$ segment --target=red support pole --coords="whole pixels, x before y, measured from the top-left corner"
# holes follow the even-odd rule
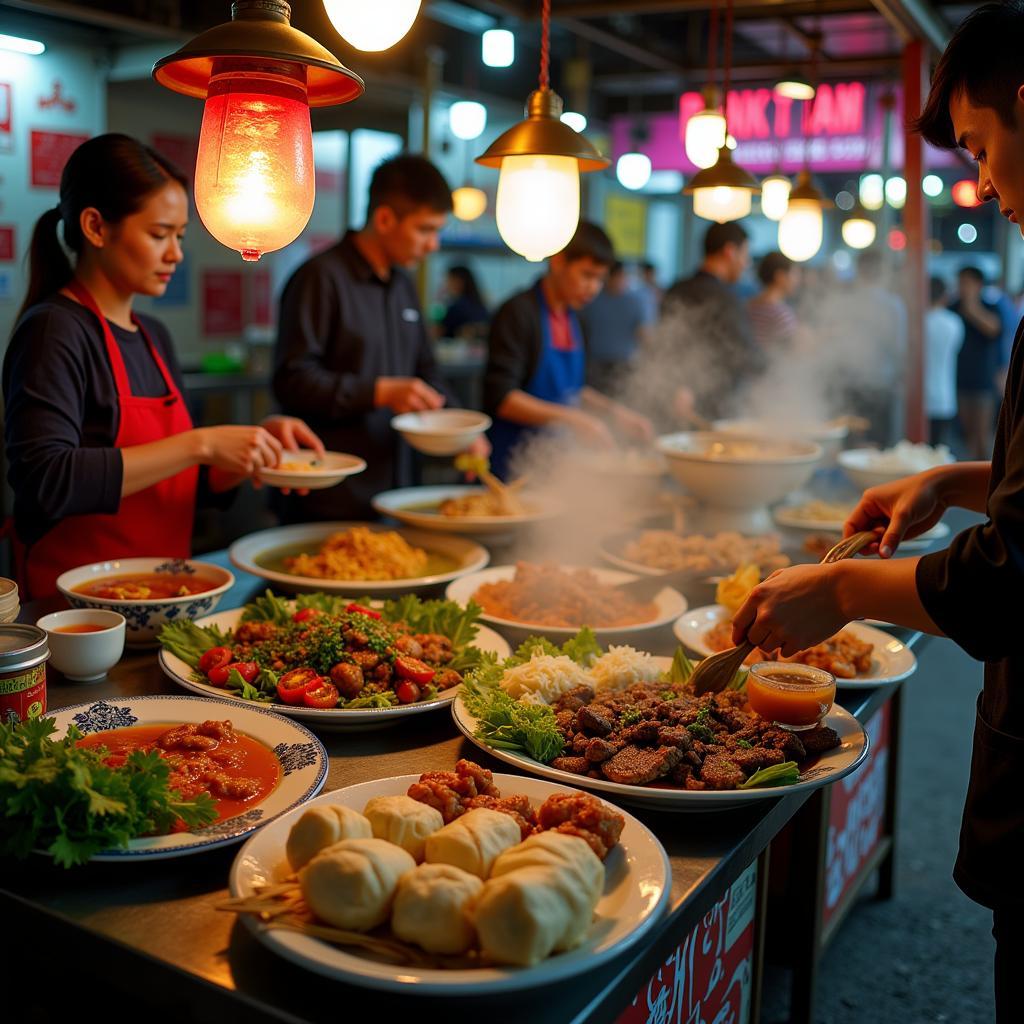
[[[922,108],[927,82],[927,47],[920,39],[907,43],[902,53],[902,83],[905,161],[904,168],[907,191],[903,217],[907,240],[905,285],[908,319],[906,397],[906,437],[913,442],[927,442],[928,433],[923,394],[924,368],[924,326],[927,307],[927,263],[930,228],[928,208],[922,188],[924,169],[924,143],[920,136],[906,128],[907,120],[918,115]]]

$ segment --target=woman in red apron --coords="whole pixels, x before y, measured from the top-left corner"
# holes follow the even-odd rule
[[[160,322],[132,311],[134,295],[162,296],[182,255],[180,240],[188,218],[187,179],[159,154],[127,136],[110,134],[91,139],[74,151],[62,175],[59,205],[39,218],[30,247],[30,283],[4,362],[5,429],[21,585],[33,599],[53,594],[59,574],[82,563],[135,556],[188,557],[197,494],[213,502],[244,479],[276,464],[284,447],[321,446],[313,433],[299,420],[275,416],[260,426],[225,426],[194,429],[183,395],[169,337]],[[58,223],[75,260],[73,268],[57,238]]]

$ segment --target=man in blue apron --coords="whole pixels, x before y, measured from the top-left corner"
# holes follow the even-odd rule
[[[508,299],[495,315],[490,328],[488,361],[484,383],[484,406],[495,421],[491,434],[493,472],[507,478],[510,456],[530,436],[543,429],[566,429],[585,443],[606,448],[616,445],[606,419],[628,439],[644,443],[652,442],[654,433],[651,421],[585,385],[586,357],[584,338],[576,312],[598,294],[615,259],[613,245],[604,231],[594,224],[582,221],[566,249],[550,258],[548,272],[530,288]]]

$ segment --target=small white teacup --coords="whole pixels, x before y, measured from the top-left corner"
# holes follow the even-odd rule
[[[41,617],[35,624],[47,632],[52,665],[71,682],[93,682],[104,678],[110,668],[117,664],[123,652],[125,642],[126,620],[120,613],[92,608],[59,611]]]

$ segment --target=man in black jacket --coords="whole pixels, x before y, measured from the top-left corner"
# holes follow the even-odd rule
[[[484,406],[494,419],[492,465],[498,476],[508,476],[509,457],[527,437],[543,429],[565,428],[585,443],[608,448],[616,443],[606,420],[628,438],[649,443],[655,434],[649,420],[586,385],[586,342],[576,313],[599,293],[615,259],[613,245],[605,232],[593,223],[581,222],[566,249],[550,258],[548,272],[530,288],[508,299],[493,317],[489,339],[489,352],[484,384]]]
[[[348,231],[336,245],[307,261],[295,272],[282,293],[275,355],[274,392],[284,410],[299,410],[329,449],[357,454],[366,460],[368,469],[337,487],[283,499],[279,509],[285,522],[373,517],[370,501],[379,491],[412,484],[411,452],[389,424],[394,414],[440,408],[451,396],[438,373],[413,280],[404,268],[414,266],[439,247],[439,235],[452,208],[450,189],[438,169],[423,156],[401,155],[378,166],[370,183],[367,223],[360,231]]]
[[[831,635],[848,622],[869,616],[951,638],[984,665],[984,687],[978,699],[971,772],[953,878],[969,897],[994,911],[995,989],[998,1024],[1022,1021],[1020,967],[1024,959],[1024,871],[1024,655],[1019,645],[1020,595],[1024,586],[1024,331],[1018,326],[991,462],[960,462],[868,490],[846,524],[845,533],[877,528],[882,559],[860,559],[780,570],[755,589],[735,617],[733,637],[788,656]],[[965,149],[979,166],[978,198],[998,202],[1002,214],[1017,224],[1024,214],[1024,5],[1015,2],[980,6],[959,26],[937,66],[927,104],[916,127],[933,146]],[[890,558],[901,541],[927,531],[954,504],[984,514],[986,521],[955,536],[948,549],[920,557]]]

